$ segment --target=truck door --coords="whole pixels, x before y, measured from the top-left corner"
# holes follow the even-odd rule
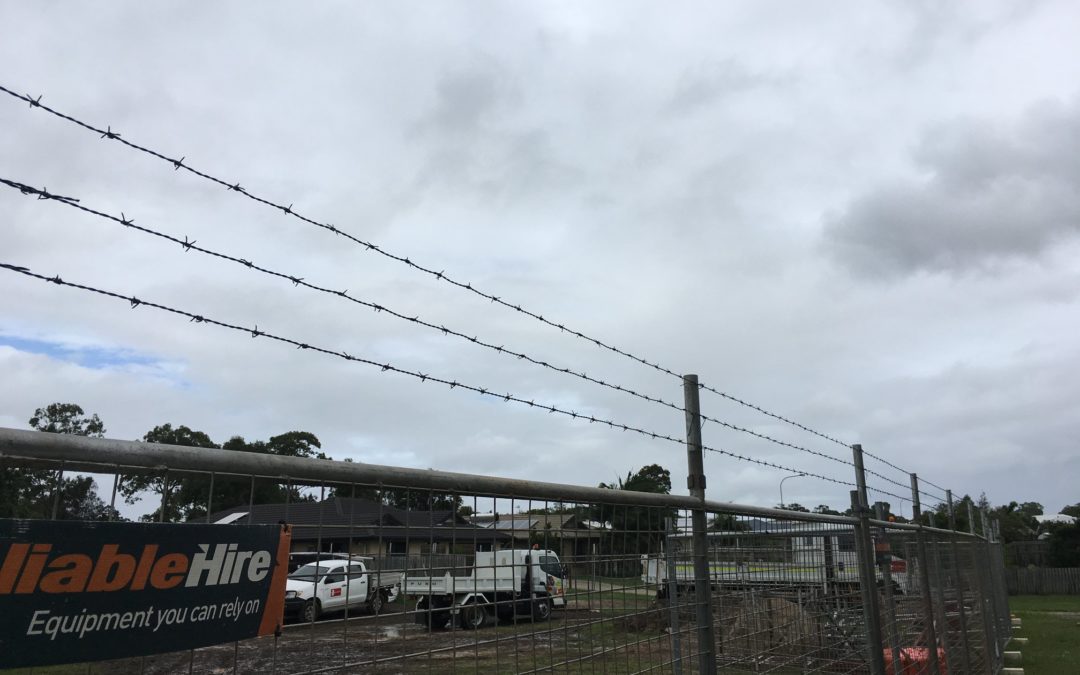
[[[329,611],[345,607],[345,594],[348,581],[346,577],[346,567],[338,565],[330,567],[320,586],[319,597],[323,610]]]
[[[348,602],[350,606],[364,603],[367,599],[369,590],[370,578],[363,563],[352,563],[349,567]]]

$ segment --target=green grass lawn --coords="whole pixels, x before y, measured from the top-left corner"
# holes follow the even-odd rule
[[[1009,598],[1011,612],[1022,619],[1023,628],[1014,632],[1014,637],[1028,637],[1028,644],[1019,649],[1023,654],[1023,665],[1026,675],[1059,675],[1069,673],[1080,673],[1080,596],[1013,596]],[[1009,649],[1017,649],[1013,644]]]

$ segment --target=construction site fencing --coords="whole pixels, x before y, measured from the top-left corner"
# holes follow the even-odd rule
[[[312,588],[337,583],[344,589],[333,602],[315,592],[306,601],[289,603],[286,618],[275,635],[179,652],[83,664],[86,673],[456,673],[963,673],[995,674],[1001,669],[1010,627],[1002,550],[998,543],[972,534],[889,521],[884,504],[874,514],[853,495],[853,516],[800,513],[677,496],[343,462],[0,429],[0,477],[31,472],[56,489],[40,498],[44,519],[73,519],[62,479],[77,473],[93,476],[112,507],[124,511],[125,484],[149,486],[138,495],[157,521],[218,523],[223,529],[284,522],[291,527],[293,552],[307,564],[335,560],[366,561],[369,583],[383,590],[362,598],[354,596],[353,580],[311,575]]]

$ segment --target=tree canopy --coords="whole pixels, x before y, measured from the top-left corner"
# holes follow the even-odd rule
[[[119,519],[119,514],[98,496],[95,481],[90,476],[62,475],[60,471],[4,467],[0,469],[0,517],[81,520],[102,520]],[[72,403],[54,403],[36,410],[29,420],[29,427],[43,432],[103,438],[106,428],[97,414],[88,416],[80,406]]]

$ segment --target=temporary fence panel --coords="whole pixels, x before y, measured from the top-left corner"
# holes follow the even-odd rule
[[[848,517],[788,512],[681,497],[326,461],[0,430],[0,471],[41,471],[54,480],[73,471],[92,472],[113,503],[128,484],[148,485],[156,519],[222,523],[221,528],[288,523],[299,566],[286,588],[286,619],[273,636],[172,653],[85,664],[86,672],[311,673],[329,672],[848,673],[872,672],[884,660],[890,673],[940,673],[996,673],[1009,626],[1001,548],[971,535]],[[71,518],[58,491],[45,517]]]

